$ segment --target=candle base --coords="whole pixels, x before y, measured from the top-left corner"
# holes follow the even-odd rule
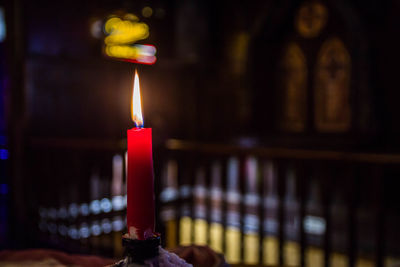
[[[175,254],[167,251],[160,247],[160,236],[155,235],[155,236],[144,240],[134,239],[129,238],[127,235],[122,239],[122,243],[125,248],[125,258],[122,260],[108,267],[157,267],[161,266],[168,267],[194,267],[190,264],[189,264],[184,260],[180,258]]]
[[[157,257],[159,254],[160,240],[160,236],[156,236],[143,240],[133,239],[126,237],[122,237],[122,243],[125,248],[125,255],[127,259],[127,263],[130,264],[130,263],[143,264],[145,260]]]

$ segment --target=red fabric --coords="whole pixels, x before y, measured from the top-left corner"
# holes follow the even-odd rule
[[[39,261],[50,258],[54,259],[65,265],[76,265],[86,267],[93,267],[109,265],[115,262],[115,260],[100,257],[96,256],[82,255],[73,255],[58,251],[54,250],[42,249],[31,249],[27,250],[17,251],[10,250],[0,251],[0,261],[18,262],[29,261]]]

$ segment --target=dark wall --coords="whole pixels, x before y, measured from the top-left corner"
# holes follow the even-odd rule
[[[386,136],[398,131],[395,121],[398,113],[396,102],[396,65],[399,54],[396,50],[397,12],[400,8],[395,2],[323,1],[329,10],[329,18],[326,31],[314,40],[302,39],[294,30],[294,18],[302,1],[261,1],[249,3],[180,1],[176,2],[135,2],[125,1],[115,2],[69,1],[53,2],[43,1],[39,3],[23,2],[25,49],[26,101],[27,107],[28,129],[33,135],[60,136],[96,136],[108,138],[118,138],[130,124],[128,108],[131,83],[134,65],[110,60],[102,56],[102,41],[90,36],[90,23],[97,18],[103,18],[114,12],[131,12],[136,14],[151,27],[151,36],[146,42],[155,44],[158,49],[158,62],[153,66],[141,66],[143,89],[144,113],[148,126],[159,127],[160,135],[199,139],[218,140],[246,135],[255,136],[259,138],[277,134],[276,124],[278,107],[276,78],[278,61],[285,42],[289,39],[298,40],[306,52],[308,58],[313,59],[324,38],[332,34],[341,36],[348,47],[353,60],[352,69],[352,103],[354,117],[349,139],[366,134],[379,144],[384,146],[375,136]],[[153,17],[149,18],[140,17],[140,9],[147,5],[164,10],[164,18]],[[310,122],[304,135],[319,136]],[[312,106],[310,110],[308,121],[312,121]],[[314,63],[310,59],[310,73]]]

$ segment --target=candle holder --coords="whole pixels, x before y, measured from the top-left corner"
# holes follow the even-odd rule
[[[154,258],[159,255],[160,237],[159,235],[143,240],[133,239],[126,237],[122,237],[122,243],[125,248],[125,255],[127,259],[128,264],[134,263],[139,264],[144,264],[145,260]]]
[[[157,267],[161,266],[168,267],[194,267],[190,264],[189,264],[184,260],[180,258],[175,254],[168,251],[160,247],[160,235],[155,235],[152,237],[145,240],[131,239],[127,235],[122,238],[122,243],[125,248],[125,255],[124,259],[108,267],[141,267],[139,266]]]

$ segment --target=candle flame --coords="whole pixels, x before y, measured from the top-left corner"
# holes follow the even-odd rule
[[[139,81],[139,77],[136,69],[135,71],[134,84],[133,88],[132,103],[131,115],[132,119],[137,127],[143,127],[143,120],[141,104],[140,88]]]

